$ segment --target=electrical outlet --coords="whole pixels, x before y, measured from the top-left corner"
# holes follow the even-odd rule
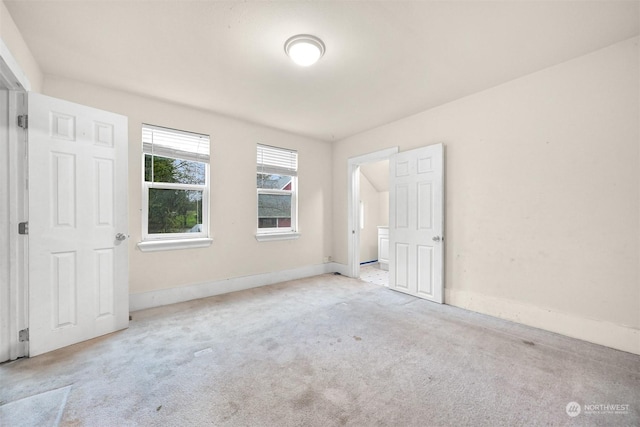
[[[328,263],[332,261],[332,257],[331,256],[328,256],[324,257],[323,261],[324,263]]]

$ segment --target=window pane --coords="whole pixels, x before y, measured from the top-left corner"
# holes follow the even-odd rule
[[[148,231],[150,234],[167,233],[174,233],[197,232],[201,231],[202,223],[202,191],[194,190],[154,189],[149,189],[149,202]]]
[[[276,228],[277,226],[277,219],[273,218],[259,218],[259,228]]]
[[[292,190],[292,176],[281,175],[273,174],[269,174],[257,173],[257,188],[264,189],[291,190]]]
[[[205,185],[205,163],[150,155],[146,153],[145,158],[145,181],[150,182],[178,183]],[[152,166],[152,158],[153,160],[153,169]]]
[[[262,194],[258,194],[258,228],[276,228],[291,227],[291,204],[292,196],[287,194],[283,195]]]

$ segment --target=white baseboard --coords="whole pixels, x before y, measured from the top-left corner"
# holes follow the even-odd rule
[[[345,275],[346,266],[334,262],[301,267],[293,269],[241,277],[232,278],[198,284],[141,293],[130,294],[129,299],[130,311],[134,311],[177,303],[263,286],[333,272],[339,272]]]
[[[335,272],[340,273],[340,274],[345,276],[349,276],[349,269],[347,265],[334,262],[332,262],[327,265],[331,265],[331,272]]]
[[[640,330],[626,326],[603,321],[585,318],[570,314],[555,311],[507,299],[492,297],[465,291],[458,291],[445,288],[445,303],[454,306],[523,324],[546,330],[593,343],[640,355]]]
[[[464,291],[458,291],[445,288],[445,303],[450,305],[531,326],[601,345],[640,355],[640,330],[625,326],[554,311],[516,301]],[[130,310],[134,311],[223,294],[333,272],[348,276],[348,265],[332,262],[323,264],[300,267],[293,269],[221,280],[193,285],[135,294],[130,294]]]

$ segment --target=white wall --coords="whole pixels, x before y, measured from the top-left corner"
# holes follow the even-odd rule
[[[382,191],[378,193],[379,201],[378,206],[379,204],[379,218],[380,226],[388,226],[389,220],[389,191]]]
[[[44,94],[129,116],[129,126],[130,284],[132,294],[212,282],[232,278],[322,264],[324,257],[331,255],[332,205],[331,144],[185,107],[65,79],[45,76]],[[146,123],[207,134],[211,136],[211,205],[210,210],[213,244],[210,248],[143,253],[135,246],[141,239],[141,123]],[[257,207],[255,180],[255,156],[257,143],[296,149],[299,154],[299,228],[302,235],[298,240],[270,242],[255,241]]]
[[[7,47],[17,62],[29,81],[32,90],[36,92],[40,92],[42,88],[43,78],[43,74],[40,68],[14,22],[3,1],[0,0],[0,38]]]
[[[334,144],[334,260],[347,264],[347,158],[397,145],[401,151],[442,141],[445,145],[446,196],[446,302],[640,354],[640,235],[639,92],[638,41],[637,37],[550,68],[338,142]]]
[[[360,173],[360,199],[364,204],[364,213],[365,219],[364,228],[360,230],[360,262],[364,262],[377,260],[378,251],[377,236],[378,232],[377,225],[384,225],[380,223],[380,202],[379,193],[369,180],[364,174]]]

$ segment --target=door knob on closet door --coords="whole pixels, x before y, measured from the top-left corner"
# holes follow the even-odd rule
[[[127,236],[126,235],[122,233],[117,233],[115,237],[117,241],[122,241],[126,240]]]
[[[441,237],[439,236],[435,236],[431,239],[436,242],[437,242],[441,241]]]

